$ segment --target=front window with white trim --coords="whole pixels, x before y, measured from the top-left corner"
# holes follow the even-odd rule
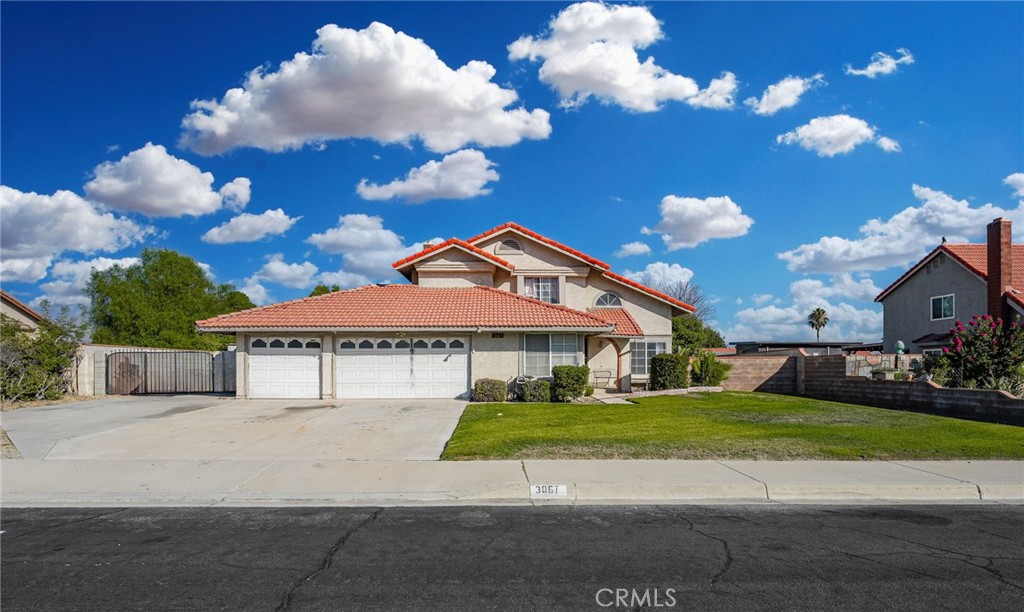
[[[556,304],[560,303],[559,298],[559,279],[556,277],[524,277],[524,295],[549,303]]]
[[[931,320],[936,320],[951,319],[955,317],[955,297],[952,293],[948,295],[931,297]]]
[[[525,354],[524,373],[529,376],[542,378],[551,376],[551,367],[559,365],[579,365],[579,357],[578,336],[574,334],[525,334]]]
[[[651,358],[658,354],[662,354],[667,352],[667,342],[649,341],[641,341],[631,341],[631,374],[638,376],[649,376],[649,371]]]

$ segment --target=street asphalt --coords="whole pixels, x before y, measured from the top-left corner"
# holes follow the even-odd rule
[[[4,509],[2,520],[2,607],[5,612],[20,610],[670,610],[1024,610],[1024,507],[994,506],[625,506],[365,508],[258,508]]]

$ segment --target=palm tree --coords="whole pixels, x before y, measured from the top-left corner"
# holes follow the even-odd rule
[[[819,307],[814,309],[808,316],[808,325],[816,331],[816,341],[820,341],[820,330],[826,326],[829,322],[829,319],[825,310]]]

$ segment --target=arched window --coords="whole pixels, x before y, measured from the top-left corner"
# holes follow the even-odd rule
[[[410,347],[410,343],[406,340],[398,340],[395,344],[395,348],[398,349],[407,349]]]
[[[305,348],[321,348],[321,343],[317,340],[310,340],[305,343]]]
[[[293,339],[288,342],[287,348],[298,349],[303,348],[303,342],[297,339]]]
[[[436,349],[442,349],[447,348],[447,344],[444,340],[436,339],[431,344],[431,348]]]
[[[416,340],[413,344],[413,347],[417,349],[424,349],[428,348],[428,344],[425,340],[419,339],[420,340]]]
[[[507,254],[517,254],[522,252],[520,244],[514,240],[505,240],[497,244],[496,253]]]
[[[251,343],[251,348],[267,348],[267,342],[262,339],[254,339]]]
[[[276,339],[271,340],[270,345],[269,343],[270,348],[285,348],[285,344],[283,340],[278,338],[274,338]]]
[[[458,349],[465,348],[465,345],[461,340],[455,339],[449,343],[449,347],[452,348],[456,348]]]
[[[339,343],[339,349],[355,349],[356,347],[355,343],[351,340],[344,340]]]
[[[374,344],[372,341],[368,340],[363,340],[358,344],[358,348],[361,349],[370,349],[374,348]]]
[[[386,340],[381,340],[377,342],[376,348],[381,349],[390,349],[392,348],[392,344],[390,341]]]
[[[598,307],[622,307],[621,299],[616,295],[609,293],[605,293],[599,296],[595,304]]]

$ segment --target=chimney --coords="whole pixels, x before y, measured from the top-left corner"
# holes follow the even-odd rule
[[[1001,317],[1006,322],[1009,318],[1009,310],[1005,295],[1012,283],[1012,255],[1011,222],[1001,217],[993,220],[987,227],[987,260],[988,276],[987,283],[988,313],[993,317]]]

